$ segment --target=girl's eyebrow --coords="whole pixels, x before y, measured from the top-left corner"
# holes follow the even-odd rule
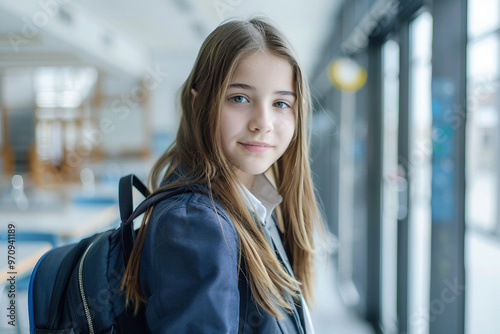
[[[296,98],[296,94],[291,91],[278,91],[274,92],[274,94],[281,95],[289,95],[294,97],[295,98]]]
[[[229,85],[228,88],[239,88],[249,90],[255,90],[255,87],[252,86],[247,84],[239,83],[233,83]],[[296,98],[296,94],[295,93],[291,91],[284,90],[282,91],[275,91],[274,94],[281,95],[288,95],[292,96]]]
[[[231,83],[228,88],[238,88],[250,90],[255,90],[255,87],[246,84],[240,83]]]

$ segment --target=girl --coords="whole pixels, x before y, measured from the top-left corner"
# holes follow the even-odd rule
[[[152,170],[150,181],[155,193],[183,186],[184,193],[164,200],[146,213],[122,282],[127,300],[135,306],[136,313],[143,302],[149,330],[154,333],[313,333],[306,302],[312,300],[314,245],[313,238],[314,226],[321,226],[310,174],[306,128],[310,99],[306,81],[287,41],[272,25],[260,19],[245,21],[230,21],[219,26],[204,41],[192,71],[181,90],[182,117],[176,140],[159,159]]]

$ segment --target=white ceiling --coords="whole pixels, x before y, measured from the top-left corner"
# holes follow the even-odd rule
[[[46,35],[44,31],[40,30],[37,34],[29,35],[24,35],[23,30],[25,24],[22,19],[5,10],[0,7],[0,68],[17,67],[28,65],[28,67],[35,66],[38,64],[48,65],[49,64],[74,64],[79,62],[78,57],[70,52],[62,45],[57,46],[53,44],[50,37]],[[29,30],[24,30],[25,31],[31,33]]]
[[[224,20],[234,17],[248,18],[253,15],[265,15],[278,25],[296,48],[307,72],[311,70],[329,31],[334,25],[333,18],[343,0],[296,0],[290,1],[248,0],[111,0],[86,0],[81,3],[89,9],[107,20],[156,51],[161,50],[192,53],[196,53],[205,37],[219,24]]]
[[[140,45],[146,52],[128,56],[136,60],[132,65],[138,68],[144,64],[141,60],[142,55],[174,55],[178,58],[194,59],[203,39],[219,24],[224,20],[233,17],[247,18],[252,15],[266,15],[288,36],[297,51],[307,73],[311,72],[333,23],[334,14],[343,0],[296,0],[292,1],[246,0],[97,0],[76,0],[69,3],[68,13],[73,13],[75,22],[80,16],[92,20],[94,25],[87,34],[92,34],[100,25],[107,36],[97,35],[102,43],[102,39],[124,36],[117,45],[123,46],[127,43],[128,50],[134,50]],[[86,47],[85,36],[74,36],[72,39],[83,38],[75,43],[61,34],[61,27],[48,24],[46,28],[52,28],[52,34],[46,32],[43,26],[38,34],[22,47],[22,52],[14,52],[8,34],[14,32],[22,36],[23,22],[31,20],[34,14],[41,12],[39,1],[25,0],[32,6],[16,7],[12,1],[0,0],[0,67],[52,64],[59,62],[73,64],[79,61],[88,64],[100,57],[102,61],[95,65],[103,69],[120,63],[122,67],[127,67],[127,47],[117,54],[125,58],[115,62],[112,57],[117,56],[103,49],[107,46],[98,44]],[[95,55],[86,55],[94,50]]]

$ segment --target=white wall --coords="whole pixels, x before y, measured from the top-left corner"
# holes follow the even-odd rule
[[[153,55],[150,65],[152,69],[159,70],[165,74],[164,80],[154,89],[150,90],[149,123],[149,127],[151,134],[156,140],[153,151],[157,154],[165,149],[175,137],[180,119],[180,109],[178,103],[178,95],[180,88],[189,75],[197,55],[195,52],[187,54],[183,53],[177,54],[170,52],[168,54],[157,53]]]

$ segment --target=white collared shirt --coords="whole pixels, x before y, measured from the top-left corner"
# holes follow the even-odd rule
[[[260,174],[255,177],[250,191],[242,184],[241,189],[243,192],[242,197],[250,211],[256,214],[261,223],[270,233],[275,235],[276,242],[280,242],[278,233],[278,229],[274,221],[271,217],[274,208],[282,202],[282,198],[271,183],[264,174]],[[307,303],[301,294],[301,299],[304,315],[306,334],[313,334],[315,333]],[[280,252],[286,257],[286,253],[281,243],[275,246],[280,247]],[[288,258],[286,258],[287,265],[293,270],[288,262]]]
[[[282,198],[271,183],[263,173],[255,176],[250,192],[245,186],[241,186],[244,192],[242,196],[245,203],[251,212],[255,213],[262,224],[264,226],[273,221],[271,217],[274,208],[282,202]]]

